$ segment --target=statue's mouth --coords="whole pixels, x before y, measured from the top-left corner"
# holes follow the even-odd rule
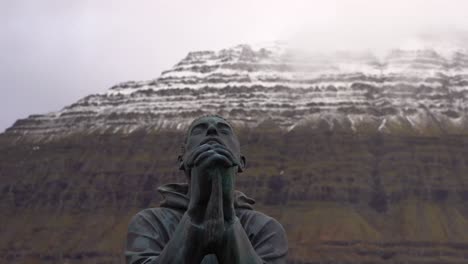
[[[204,140],[200,143],[200,145],[207,144],[219,144],[224,146],[224,145],[222,141],[216,138],[208,138]]]

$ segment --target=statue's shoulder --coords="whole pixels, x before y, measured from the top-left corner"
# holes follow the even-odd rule
[[[172,208],[166,207],[155,207],[151,208],[147,208],[142,210],[137,213],[137,215],[149,216],[172,215],[180,215],[184,213],[180,210]]]
[[[282,225],[275,219],[261,212],[253,210],[238,210],[237,215],[245,231],[255,250],[261,254],[273,256],[280,258],[284,258],[287,254],[288,246],[286,233]]]
[[[237,211],[236,209],[236,214],[239,219],[251,220],[252,221],[253,220],[261,222],[267,222],[275,219],[271,217],[259,211],[258,211],[251,209],[238,209]]]
[[[179,222],[183,215],[182,211],[164,207],[156,207],[154,208],[150,208],[144,209],[135,214],[132,219],[130,224],[138,225],[141,226],[145,226],[149,225],[154,226],[155,224],[159,225],[163,225],[177,223]]]
[[[272,229],[284,232],[282,225],[274,218],[263,213],[255,210],[242,209],[235,212],[245,230],[247,231],[250,230],[253,232],[257,232],[263,229]]]
[[[137,238],[148,239],[152,241],[156,241],[155,243],[159,245],[165,245],[170,239],[182,217],[183,214],[176,210],[168,208],[157,207],[155,208],[150,208],[142,210],[133,216],[128,226],[128,234],[135,239]]]

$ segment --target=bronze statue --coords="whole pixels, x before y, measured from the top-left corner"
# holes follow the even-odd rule
[[[188,184],[167,184],[158,189],[165,198],[160,207],[145,209],[134,216],[129,225],[125,255],[127,264],[141,264],[172,263],[176,264],[221,263],[225,264],[286,263],[287,239],[283,228],[276,220],[252,209],[253,200],[242,193],[234,190],[235,176],[245,168],[245,159],[240,150],[240,145],[236,135],[230,124],[220,116],[205,116],[194,121],[188,130],[183,153],[179,158],[180,166],[187,176]]]

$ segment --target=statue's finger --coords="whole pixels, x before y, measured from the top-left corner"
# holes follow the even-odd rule
[[[203,145],[199,147],[198,147],[189,155],[188,162],[188,166],[192,166],[194,165],[194,161],[196,160],[198,156],[211,148],[209,145]]]
[[[237,156],[228,148],[223,145],[216,145],[215,149],[217,152],[221,151],[223,153],[230,153],[226,156],[228,156],[234,164],[235,165],[239,165],[240,162],[239,161]]]
[[[220,148],[219,149],[215,149],[215,150],[217,153],[222,155],[229,159],[232,164],[233,162],[233,165],[239,165],[235,157],[232,153],[232,152],[225,150],[227,149]]]
[[[197,158],[193,161],[195,162],[193,162],[195,166],[198,166],[200,163],[202,161],[208,157],[213,155],[216,153],[212,150],[207,150],[209,151],[206,151],[197,156]]]
[[[229,167],[233,166],[233,162],[229,159],[223,155],[217,153],[209,157],[206,161],[207,163],[216,162],[220,162],[223,166],[228,167]]]
[[[234,154],[230,149],[223,145],[217,144],[213,146],[215,147],[213,148],[218,149],[222,149],[228,151],[233,157],[234,155]]]
[[[195,148],[195,149],[192,153],[192,154],[194,157],[205,151],[206,151],[212,148],[211,146],[207,144],[202,144],[204,145],[201,145]]]

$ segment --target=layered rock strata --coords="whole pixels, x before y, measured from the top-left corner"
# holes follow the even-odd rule
[[[254,127],[269,118],[286,130],[303,123],[317,124],[324,120],[331,128],[335,125],[357,132],[370,129],[374,131],[390,132],[403,130],[408,133],[425,134],[464,134],[468,126],[466,115],[466,99],[468,92],[468,52],[462,49],[452,53],[447,59],[433,50],[394,50],[381,60],[369,53],[338,53],[326,55],[313,55],[288,49],[282,45],[255,49],[247,45],[242,45],[217,52],[207,51],[190,53],[170,70],[163,72],[159,78],[150,81],[130,82],[121,83],[109,89],[107,93],[90,95],[59,111],[44,115],[34,115],[16,122],[6,133],[32,138],[49,138],[60,137],[75,133],[114,132],[130,133],[136,130],[184,129],[193,118],[206,113],[219,113],[236,123]]]

